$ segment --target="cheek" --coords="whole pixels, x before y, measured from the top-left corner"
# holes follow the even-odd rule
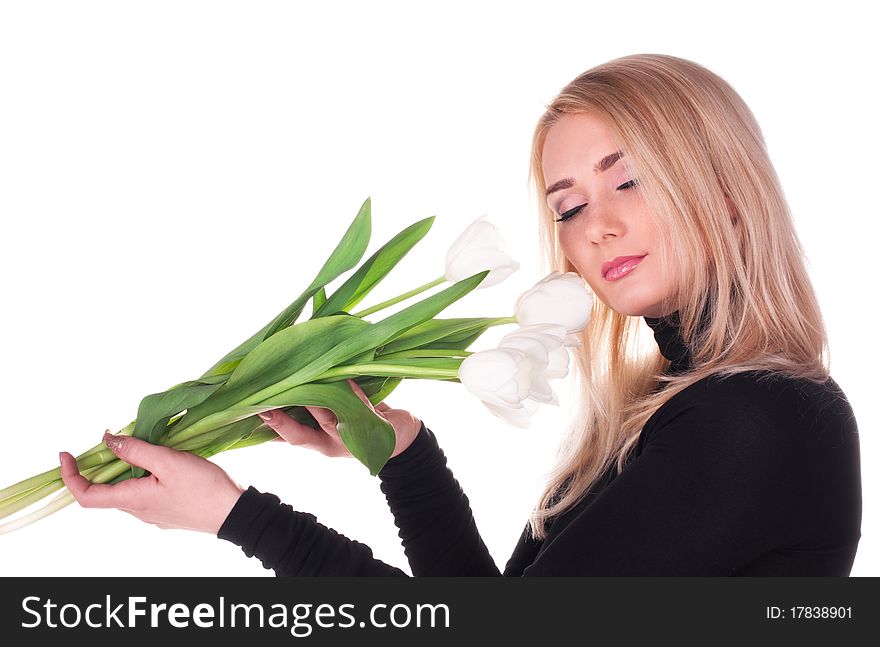
[[[573,228],[567,227],[558,233],[559,244],[564,256],[574,267],[577,272],[586,279],[587,277],[586,272],[588,271],[589,263],[586,257],[584,247],[580,242],[575,242],[577,237],[571,233]]]
[[[657,285],[658,293],[666,297],[676,297],[680,287],[681,275],[677,268],[667,265],[660,270],[657,274]]]
[[[573,228],[567,228],[568,233],[560,231],[559,236],[559,244],[565,257],[572,266],[575,272],[587,282],[591,289],[600,299],[604,300],[602,290],[598,280],[591,271],[591,268],[595,266],[596,260],[590,258],[586,248],[581,241],[575,242],[577,236],[570,233]]]
[[[574,263],[576,263],[576,250],[573,244],[571,235],[568,233],[566,228],[557,228],[557,238],[559,247],[565,257]]]

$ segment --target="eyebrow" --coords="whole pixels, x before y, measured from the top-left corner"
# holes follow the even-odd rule
[[[606,171],[616,163],[620,159],[624,156],[624,152],[619,150],[604,157],[595,164],[592,172],[597,173]],[[569,188],[573,186],[575,182],[573,178],[569,177],[556,182],[546,189],[545,198],[553,193],[560,190]]]

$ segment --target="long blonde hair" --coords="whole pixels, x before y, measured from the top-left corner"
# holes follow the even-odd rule
[[[562,115],[584,113],[601,119],[617,137],[649,208],[668,234],[661,260],[679,269],[682,280],[674,299],[683,338],[691,353],[692,366],[683,373],[664,374],[670,363],[652,343],[648,353],[639,336],[651,332],[642,317],[618,314],[595,297],[592,315],[572,366],[579,404],[530,522],[531,534],[539,539],[546,537],[546,523],[578,502],[611,466],[622,471],[638,440],[641,429],[656,410],[677,393],[711,374],[722,378],[745,371],[760,371],[825,382],[830,370],[826,330],[792,218],[758,124],[744,101],[724,79],[692,61],[666,55],[644,54],[618,58],[588,70],[564,87],[546,108],[534,131],[529,177],[540,214],[539,237],[548,270],[578,272],[562,252],[553,213],[546,203],[541,156],[547,132]]]

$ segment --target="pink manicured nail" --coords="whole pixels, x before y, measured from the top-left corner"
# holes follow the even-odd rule
[[[106,430],[103,437],[103,442],[112,452],[117,453],[121,449],[124,442],[124,437],[111,434],[109,430]]]
[[[272,410],[264,412],[258,414],[259,417],[263,420],[268,422],[269,420],[270,422],[273,417],[273,411]]]

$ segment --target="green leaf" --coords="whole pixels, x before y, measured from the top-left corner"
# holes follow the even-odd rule
[[[333,351],[348,341],[358,338],[375,324],[349,315],[335,315],[305,321],[281,330],[258,345],[243,359],[224,385],[198,406],[190,408],[175,430],[176,434],[209,415],[214,414],[242,401],[253,394],[286,380],[285,388],[278,388],[278,392],[308,381],[333,365]],[[349,356],[354,356],[358,349],[353,348]]]
[[[300,296],[260,330],[227,354],[201,377],[232,372],[241,360],[257,346],[280,330],[294,324],[299,316],[308,300],[326,285],[353,267],[360,261],[368,246],[371,233],[371,199],[368,197],[341,240],[310,285]]]
[[[206,400],[188,411],[174,430],[175,435],[201,422],[200,426],[188,433],[202,433],[215,427],[217,421],[226,419],[220,412],[232,406],[260,404],[272,396],[299,385],[318,379],[322,373],[355,357],[386,343],[408,329],[432,317],[477,287],[490,271],[486,270],[463,280],[374,324],[352,316],[336,315],[309,320],[283,330],[263,342],[244,358],[225,384]]]
[[[354,379],[355,381],[366,394],[374,406],[388,397],[403,380],[403,378],[396,377],[374,376],[363,376]]]
[[[305,292],[278,316],[265,336],[270,337],[280,330],[293,324],[298,317],[307,301],[320,289],[356,265],[361,259],[369,244],[371,232],[371,200],[368,196],[359,212],[339,243]]]
[[[385,419],[373,412],[353,391],[346,381],[323,384],[301,384],[269,398],[259,405],[237,406],[224,410],[220,415],[229,422],[233,423],[254,417],[258,413],[270,408],[294,406],[317,406],[329,409],[337,416],[340,436],[348,451],[369,469],[371,475],[376,475],[391,455],[395,445],[395,434],[393,426]],[[211,444],[226,448],[236,443],[223,444],[227,439],[218,436]],[[181,447],[187,446],[182,442]]]
[[[313,302],[312,309],[313,313],[318,312],[326,301],[326,294],[325,289],[323,286],[313,297]]]
[[[339,421],[338,428],[341,440],[354,457],[367,467],[371,475],[376,476],[393,452],[396,440],[393,426],[386,420],[378,415],[355,394],[346,381],[323,385],[305,384],[285,392],[283,396],[285,403],[324,407],[333,411]]]
[[[451,319],[432,319],[415,326],[377,350],[376,357],[378,359],[387,354],[429,346],[433,348],[465,349],[490,327],[498,322],[502,318],[453,318]]]
[[[220,388],[228,376],[215,376],[215,377],[181,383],[163,392],[147,395],[140,401],[133,435],[152,443],[156,443],[161,435],[168,427],[168,423],[173,416],[202,402]],[[137,477],[142,476],[145,472],[142,468],[132,467],[133,475]]]
[[[320,317],[339,311],[351,311],[398,263],[429,231],[435,218],[433,216],[417,222],[403,230],[378,250],[341,286],[337,289],[320,309],[312,317]]]
[[[265,427],[256,430],[248,436],[233,444],[226,447],[223,451],[242,448],[257,445],[272,440],[278,436],[271,428]]]

